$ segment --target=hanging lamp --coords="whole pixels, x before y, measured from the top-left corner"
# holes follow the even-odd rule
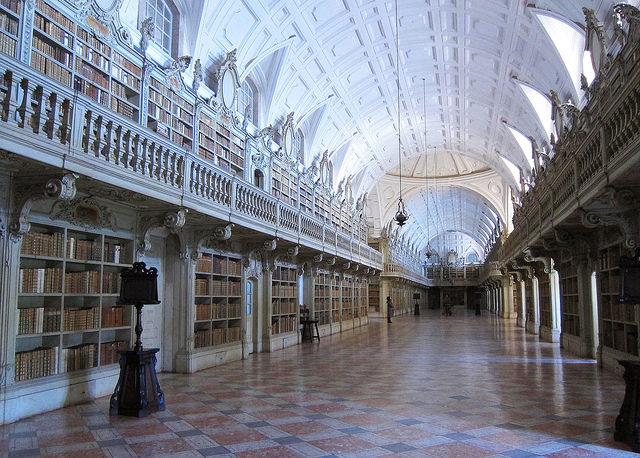
[[[425,209],[426,207],[425,216],[425,221],[427,232],[427,244],[425,252],[426,259],[429,260],[433,256],[434,252],[430,245],[430,236],[428,204],[429,198],[428,175],[428,159],[427,136],[427,123],[426,96],[426,81],[423,77],[423,93],[424,115],[424,137],[425,159]]]
[[[400,125],[401,119],[401,114],[400,110],[401,106],[400,101],[400,78],[399,55],[399,27],[398,4],[398,0],[395,0],[395,11],[396,33],[396,66],[397,100],[398,132],[398,149],[399,171],[399,198],[397,210],[394,219],[399,226],[403,226],[409,218],[402,196],[402,170],[401,147],[401,129]]]

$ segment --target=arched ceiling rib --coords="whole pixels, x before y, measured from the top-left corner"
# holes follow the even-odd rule
[[[401,0],[399,8],[400,72],[395,61],[396,32],[394,2],[383,0],[360,1],[356,0],[224,0],[204,3],[202,17],[193,24],[200,29],[193,49],[183,50],[211,66],[230,49],[238,48],[238,70],[245,76],[255,75],[262,94],[259,128],[275,123],[293,110],[298,116],[313,112],[300,127],[310,127],[310,132],[305,131],[305,159],[309,162],[326,149],[335,156],[336,170],[335,183],[353,174],[355,195],[369,192],[368,214],[378,230],[387,224],[388,208],[394,206],[399,193],[391,191],[394,171],[398,166],[398,123],[396,78],[400,77],[400,122],[403,164],[402,173],[414,178],[422,177],[420,157],[450,154],[457,170],[453,178],[465,181],[465,163],[477,162],[494,174],[467,186],[473,192],[441,191],[437,208],[444,221],[434,225],[434,232],[462,231],[484,244],[480,208],[488,202],[503,219],[510,213],[509,186],[517,186],[500,156],[522,167],[529,165],[503,120],[542,145],[546,134],[518,82],[524,83],[546,94],[553,88],[564,101],[576,91],[563,63],[535,15],[535,11],[547,10],[576,23],[584,23],[582,7],[594,9],[598,17],[609,23],[613,0],[543,0],[526,2],[513,0]],[[420,219],[425,211],[416,200],[412,222]],[[427,130],[425,142],[424,115],[425,101]],[[413,229],[415,241],[420,239],[419,230]],[[426,84],[426,100],[423,94],[423,77]],[[463,220],[455,209],[466,212]]]

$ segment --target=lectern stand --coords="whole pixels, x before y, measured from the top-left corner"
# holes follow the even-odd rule
[[[110,401],[110,415],[119,415],[144,417],[154,412],[165,410],[164,396],[157,379],[155,368],[157,360],[155,355],[160,349],[143,349],[141,339],[142,330],[141,317],[144,304],[156,304],[160,303],[157,299],[157,269],[153,268],[146,269],[145,263],[134,263],[133,268],[124,270],[121,275],[122,279],[120,297],[117,304],[135,304],[136,312],[136,342],[133,350],[119,351],[120,376]]]
[[[624,399],[615,423],[614,440],[628,444],[632,448],[633,452],[640,452],[640,361],[626,360],[618,360],[619,364],[625,368],[624,377],[626,388]]]

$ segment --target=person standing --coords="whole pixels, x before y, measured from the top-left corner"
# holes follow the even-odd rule
[[[388,323],[392,323],[392,320],[391,320],[393,313],[394,308],[392,304],[392,302],[390,296],[387,296],[386,300],[387,306],[387,321]]]

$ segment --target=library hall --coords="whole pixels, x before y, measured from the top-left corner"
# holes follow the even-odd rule
[[[423,457],[637,456],[640,445],[640,0],[0,0],[0,457],[58,456]]]

